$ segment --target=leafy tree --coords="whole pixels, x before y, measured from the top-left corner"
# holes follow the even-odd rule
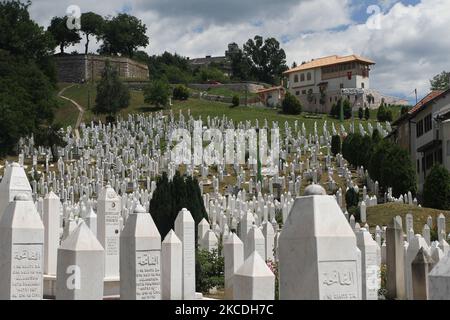
[[[288,92],[287,91],[284,99],[282,103],[282,112],[286,114],[293,115],[299,115],[302,111],[302,107],[300,103],[297,98]]]
[[[184,208],[190,211],[195,222],[196,230],[196,235],[195,239],[197,239],[197,226],[203,218],[208,219],[198,183],[196,178],[181,176],[178,171],[170,182],[166,173],[164,172],[162,176],[158,179],[156,189],[153,194],[150,204],[150,212],[163,239],[171,229],[174,229],[174,222],[180,211]]]
[[[435,165],[432,169],[425,181],[423,193],[424,203],[425,207],[433,208],[441,210],[450,210],[450,173],[444,166],[440,165]]]
[[[88,54],[88,49],[90,40],[90,36],[97,36],[98,40],[101,36],[103,31],[104,21],[103,17],[95,13],[91,12],[81,14],[81,31],[84,33],[86,41],[85,46],[85,54]]]
[[[232,98],[232,106],[235,107],[239,106],[240,102],[239,96],[238,95],[234,95]]]
[[[389,187],[393,187],[393,194],[397,197],[410,191],[414,194],[417,190],[415,169],[409,154],[399,146],[387,140],[383,140],[375,147],[370,159],[368,167],[370,176],[374,181],[378,181],[381,187],[385,190]]]
[[[107,53],[111,55],[116,55],[120,54],[132,58],[137,48],[142,47],[146,47],[149,43],[149,39],[146,34],[147,28],[145,24],[143,24],[141,20],[131,15],[124,13],[117,14],[117,16],[105,21],[102,37],[104,42],[99,50],[100,53]]]
[[[175,87],[173,91],[173,98],[177,100],[187,100],[189,97],[189,91],[187,87],[183,85],[179,85]]]
[[[344,118],[345,119],[350,119],[352,115],[352,110],[350,102],[348,99],[345,99],[343,104]],[[333,105],[330,112],[330,116],[332,116],[339,119],[340,118],[341,106],[341,99],[339,99],[336,104],[333,104]]]
[[[28,9],[32,2],[23,3],[17,0],[5,1],[0,2],[0,48],[8,52],[14,57],[21,57],[26,60],[34,60],[42,69],[41,60],[45,59],[51,55],[55,46],[55,42],[51,34],[47,32],[30,18]]]
[[[130,99],[130,95],[128,87],[120,80],[117,69],[112,66],[107,59],[101,78],[101,79],[97,86],[96,102],[93,111],[97,114],[108,114],[111,121],[120,110],[128,107]]]
[[[204,293],[208,293],[209,290],[216,287],[219,288],[224,288],[224,258],[219,254],[218,250],[214,250],[210,252],[206,250],[197,250],[196,255],[196,291]]]
[[[35,138],[38,145],[50,148],[52,153],[52,161],[55,162],[58,160],[57,147],[65,147],[67,143],[64,140],[63,132],[62,134],[61,129],[62,125],[58,124],[53,124],[49,126],[45,126],[36,132]]]
[[[364,112],[362,107],[359,107],[358,112],[358,116],[360,120],[362,120],[364,116]]]
[[[171,94],[171,90],[168,82],[162,79],[160,80],[156,80],[152,81],[149,85],[144,88],[144,99],[145,103],[149,103],[154,105],[158,107],[162,106],[165,107],[168,105],[170,96]]]
[[[439,74],[433,77],[434,78],[430,80],[430,84],[431,86],[430,90],[445,90],[449,89],[450,79],[450,72],[449,72],[444,71]]]
[[[334,135],[333,137],[332,135],[331,146],[331,151],[334,156],[341,152],[341,139],[339,135]]]
[[[0,149],[0,155],[4,155],[12,153],[20,137],[39,132],[41,126],[51,124],[54,117],[53,113],[57,105],[56,94],[52,83],[33,59],[28,59],[18,55],[14,56],[6,51],[0,49]]]
[[[387,121],[392,121],[392,111],[387,108],[383,102],[382,102],[379,108],[377,113],[377,117],[378,121],[382,122]]]
[[[407,113],[408,113],[409,109],[409,107],[407,106],[402,106],[401,109],[401,116],[402,116]]]
[[[349,209],[353,207],[357,207],[359,203],[359,195],[354,188],[350,188],[346,191],[345,198],[347,209]]]
[[[375,128],[372,133],[372,140],[374,145],[376,145],[381,141],[381,137],[379,132],[377,128]]]
[[[286,62],[286,55],[284,50],[280,47],[280,43],[274,38],[268,38],[264,40],[261,36],[255,36],[254,39],[249,39],[243,47],[245,56],[250,60],[250,70],[252,75],[259,81],[265,82],[273,84],[278,83],[282,77],[282,73],[288,69]]]
[[[231,76],[233,80],[250,80],[251,76],[251,70],[250,72],[251,63],[250,59],[247,57],[241,49],[238,50],[234,52],[230,53],[229,52],[229,56],[231,67]]]
[[[200,83],[205,83],[212,80],[224,83],[224,82],[228,82],[229,80],[222,70],[209,66],[211,67],[203,67],[195,71],[194,74],[195,80]]]
[[[370,110],[369,108],[365,108],[364,115],[365,120],[367,120],[367,122],[370,118]]]
[[[372,94],[368,94],[367,96],[366,94],[366,98],[368,105],[369,103],[369,108],[371,104],[374,103],[374,96]]]
[[[48,28],[48,32],[52,35],[55,41],[59,47],[61,53],[64,53],[64,49],[70,45],[74,45],[80,42],[81,39],[77,29],[72,29],[72,30],[67,27],[67,21],[68,17],[67,16],[63,17],[53,17]]]

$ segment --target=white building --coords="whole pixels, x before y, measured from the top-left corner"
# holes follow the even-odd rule
[[[337,102],[341,95],[341,89],[348,88],[369,89],[369,78],[370,66],[376,63],[366,58],[353,55],[341,57],[334,55],[317,59],[315,59],[287,71],[283,74],[288,78],[288,86],[289,92],[297,97],[300,101],[305,111],[325,113],[329,113],[333,104]],[[366,99],[365,94],[362,96],[351,96],[343,97],[349,99],[354,109],[364,106]]]

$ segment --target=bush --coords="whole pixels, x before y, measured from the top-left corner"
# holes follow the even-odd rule
[[[347,99],[345,99],[343,103],[344,119],[350,119],[352,116],[352,109],[350,103],[351,102]],[[339,99],[337,103],[333,105],[330,112],[330,116],[334,117],[338,119],[340,118],[341,106],[341,99]]]
[[[441,210],[450,210],[450,173],[446,168],[441,165],[435,165],[432,169],[425,181],[423,193],[424,205],[426,207],[433,208]]]
[[[282,103],[282,109],[283,113],[291,115],[299,115],[302,111],[302,107],[300,103],[297,98],[288,92],[287,91],[285,98]]]
[[[224,288],[224,258],[220,256],[218,250],[214,250],[210,252],[206,250],[197,250],[196,255],[196,291],[204,293],[208,293],[209,290],[215,287],[220,288]]]
[[[365,108],[364,115],[365,120],[369,120],[370,118],[370,110],[369,108]]]
[[[358,206],[359,202],[359,195],[355,190],[354,188],[350,188],[346,191],[345,198],[347,210],[349,210],[349,208],[356,207]]]
[[[364,112],[362,107],[359,107],[358,112],[358,116],[360,120],[362,120],[364,116]]]
[[[240,102],[240,99],[238,95],[234,95],[232,98],[232,106],[235,107],[239,106]]]
[[[183,85],[179,85],[175,87],[173,91],[173,98],[176,100],[187,100],[189,97],[189,91],[187,87]]]
[[[331,144],[331,151],[334,156],[341,152],[341,139],[339,135],[335,135],[332,137]]]
[[[391,122],[392,120],[392,111],[387,108],[384,103],[382,103],[379,108],[377,114],[377,118],[379,122],[383,122],[387,121]]]
[[[168,105],[171,91],[169,84],[166,80],[161,79],[159,80],[155,80],[151,82],[148,86],[144,88],[144,99],[145,103],[149,103],[158,107],[162,106],[164,107]]]

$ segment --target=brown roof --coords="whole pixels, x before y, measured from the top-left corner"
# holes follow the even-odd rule
[[[411,115],[412,115],[420,111],[424,105],[435,99],[445,92],[445,90],[436,90],[432,91],[427,95],[412,108],[408,113]]]
[[[284,74],[317,68],[327,66],[343,63],[352,62],[356,62],[356,61],[372,65],[376,63],[369,59],[355,55],[344,56],[340,57],[336,55],[331,56],[325,57],[313,60],[284,72]]]

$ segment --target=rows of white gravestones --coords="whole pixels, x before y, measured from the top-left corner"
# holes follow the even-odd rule
[[[194,129],[194,120],[188,113],[189,121],[181,113],[176,121],[173,115],[134,115],[113,125],[82,125],[80,139],[74,139],[69,128],[64,135],[68,146],[59,149],[61,155],[55,168],[48,164],[49,150],[34,147],[33,137],[22,141],[19,163],[7,164],[0,187],[0,227],[9,231],[1,233],[1,265],[15,271],[0,286],[5,298],[41,298],[45,293],[63,299],[100,299],[107,295],[115,295],[125,299],[195,299],[195,226],[190,212],[182,209],[175,223],[175,229],[162,239],[148,212],[149,204],[156,186],[154,179],[164,171],[171,177],[177,169],[164,146],[171,145],[169,132],[177,128]],[[208,219],[198,225],[199,248],[211,251],[218,248],[222,240],[225,260],[225,295],[238,299],[274,299],[275,276],[265,262],[276,261],[280,267],[280,298],[287,299],[377,299],[380,285],[379,269],[383,259],[387,262],[389,243],[385,228],[376,227],[372,236],[366,223],[363,227],[343,210],[345,190],[352,187],[359,191],[357,180],[368,182],[362,191],[361,211],[368,206],[377,205],[377,183],[371,181],[363,167],[359,168],[356,179],[340,154],[334,159],[330,154],[331,136],[338,133],[333,122],[330,130],[325,122],[320,137],[315,124],[313,133],[308,135],[304,126],[295,122],[292,128],[285,122],[284,137],[280,143],[280,168],[256,183],[257,167],[253,164],[233,165],[229,174],[225,165],[219,165],[217,176],[212,176],[208,167],[187,166],[186,173],[200,177],[200,188],[212,181],[212,192],[202,192]],[[32,178],[38,173],[38,158],[46,158],[44,173],[30,185],[23,167],[25,159],[33,158],[29,173]],[[234,128],[232,120],[207,117],[206,128]],[[235,175],[238,192],[222,192],[220,186],[228,175]],[[16,226],[19,217],[25,214],[21,208],[27,208],[30,221]],[[314,186],[305,189],[305,196],[301,198],[301,187],[312,181]],[[326,191],[314,183],[322,183],[332,196],[325,196]],[[236,124],[241,128],[252,128],[252,123]],[[388,128],[384,129],[378,124],[379,131],[386,136]],[[445,238],[445,229],[440,228],[441,238]],[[384,197],[391,202],[393,197],[388,193]],[[345,128],[341,125],[339,133],[346,134]],[[298,282],[308,285],[291,287]],[[373,129],[369,124],[367,130],[369,135]],[[308,293],[299,289],[308,287]],[[361,125],[360,132],[367,134]]]

